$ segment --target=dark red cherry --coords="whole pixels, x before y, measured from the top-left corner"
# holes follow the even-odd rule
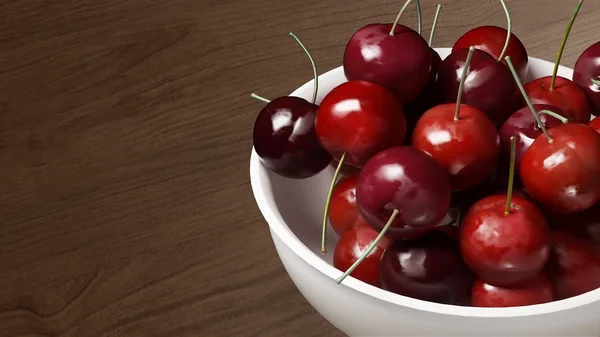
[[[550,211],[546,210],[550,224],[555,228],[563,230],[583,239],[594,243],[600,247],[600,202],[598,202],[591,207],[581,212],[566,214],[557,214]]]
[[[407,239],[421,236],[439,224],[444,218],[449,208],[451,190],[449,178],[442,168],[427,153],[412,147],[402,146],[387,149],[379,153],[369,160],[361,172],[357,183],[356,194],[359,211],[363,218],[379,233],[385,226],[394,210],[398,209],[399,213],[386,233],[387,237],[394,239]]]
[[[266,104],[257,117],[254,125],[253,136],[254,148],[264,166],[273,172],[288,178],[308,178],[322,171],[331,161],[331,157],[319,142],[316,135],[314,125],[317,106],[301,98],[289,96],[277,98]]]
[[[588,123],[591,117],[589,103],[584,91],[574,82],[557,75],[554,90],[550,90],[552,76],[539,78],[524,84],[524,87],[530,99],[533,104],[544,104],[556,107],[564,112],[563,116],[579,123]]]
[[[377,83],[385,87],[397,95],[402,104],[415,100],[428,83],[432,60],[432,53],[426,41],[416,32],[408,27],[397,24],[399,18],[406,5],[405,5],[398,16],[395,24],[370,24],[359,29],[350,39],[346,46],[343,59],[343,66],[346,77],[350,80],[365,80]]]
[[[543,273],[539,274],[527,280],[514,285],[502,287],[491,285],[479,280],[474,282],[471,292],[471,304],[475,307],[511,307],[533,305],[551,302],[554,300],[554,288],[552,283],[548,277]]]
[[[533,203],[513,195],[509,214],[505,214],[507,195],[495,195],[483,199],[475,203],[466,214],[461,225],[459,242],[463,258],[481,281],[494,285],[503,286],[520,283],[534,276],[542,270],[548,259],[550,252],[550,229],[542,212]]]
[[[405,135],[406,123],[403,110],[399,102],[392,93],[380,85],[366,81],[348,81],[336,87],[324,98],[319,107],[315,120],[315,128],[317,136],[320,142],[333,157],[339,160],[343,153],[346,153],[345,163],[361,168],[367,160],[380,151],[393,146],[402,144]]]
[[[523,155],[520,166],[520,175],[525,188],[530,196],[543,207],[558,213],[570,213],[583,211],[596,203],[600,194],[600,135],[588,125],[573,123],[557,125],[547,131],[552,140],[551,142],[543,135],[537,138]]]
[[[596,42],[596,43],[587,48],[579,57],[575,65],[573,75],[573,81],[579,85],[584,91],[588,98],[591,105],[591,113],[597,116],[600,114],[600,42]]]
[[[430,154],[445,170],[449,176],[453,190],[458,191],[468,190],[482,183],[493,171],[496,166],[499,155],[499,137],[495,127],[485,113],[478,109],[464,104],[460,104],[459,119],[455,119],[456,104],[447,104],[437,106],[427,111],[418,121],[413,134],[412,145]]]
[[[333,264],[335,268],[345,272],[357,261],[379,234],[363,221],[343,233],[338,241],[334,251]],[[366,283],[379,287],[381,286],[380,275],[381,257],[390,244],[390,240],[384,237],[377,244],[371,252],[350,274],[352,276]]]
[[[513,113],[502,125],[499,132],[501,143],[501,152],[504,158],[510,158],[510,137],[516,136],[516,168],[518,169],[522,157],[525,152],[537,137],[543,134],[542,130],[538,126],[534,118],[530,109],[526,106]],[[544,113],[540,113],[539,116],[543,125],[548,129],[557,125],[563,124],[563,121]],[[534,107],[537,113],[547,110],[564,117],[565,113],[561,110],[553,106],[542,104],[535,104]]]
[[[405,241],[396,241],[389,246],[382,256],[380,271],[382,288],[395,293],[423,300],[447,304],[461,304],[468,293],[473,277],[463,261],[455,241],[446,234],[439,231],[432,231],[424,236],[417,239]]]
[[[338,235],[342,235],[346,231],[354,226],[359,217],[359,214],[356,203],[356,185],[358,178],[358,173],[354,173],[344,177],[339,181],[337,182],[332,194],[328,216],[331,226]]]
[[[462,103],[476,108],[486,113],[492,120],[495,125],[499,125],[507,119],[514,110],[515,105],[518,101],[517,88],[510,72],[506,66],[487,53],[476,49],[473,54],[463,91]],[[462,72],[468,53],[468,49],[461,49],[453,52],[441,63],[438,75],[438,91],[440,102],[445,103],[456,102]]]
[[[553,279],[556,291],[556,296],[557,300],[565,299],[582,294],[600,287],[600,252],[597,247],[564,231],[555,231],[552,235],[553,242],[552,257],[548,266],[548,275]]]
[[[500,59],[500,63],[505,63],[504,57],[500,58],[503,49],[506,41],[507,33],[506,29],[500,27],[487,25],[474,28],[463,35],[457,40],[452,49],[452,53],[462,49],[468,49],[471,45],[477,49],[485,52],[492,56],[496,60]],[[527,51],[522,43],[514,33],[511,33],[510,39],[504,56],[510,56],[521,80],[525,79],[528,73],[529,67]]]

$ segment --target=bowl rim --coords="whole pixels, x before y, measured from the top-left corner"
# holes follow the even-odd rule
[[[390,292],[363,282],[351,276],[346,278],[340,287],[347,287],[363,294],[391,304],[416,310],[445,315],[459,317],[488,318],[500,318],[532,316],[556,313],[587,305],[600,300],[600,288],[588,292],[577,296],[548,303],[517,307],[501,308],[483,308],[443,304],[421,300]],[[287,225],[273,201],[269,196],[270,182],[267,178],[268,172],[261,162],[253,147],[251,152],[249,169],[252,190],[258,207],[273,233],[295,254],[315,269],[330,278],[332,282],[343,273],[321,258],[300,241]],[[310,80],[289,95],[307,98],[301,92],[312,92],[312,86],[313,80]],[[343,67],[339,66],[318,76],[321,82],[323,78],[338,76],[339,71],[343,73]],[[534,57],[529,57],[530,67],[532,63],[546,67],[553,67],[554,63]],[[573,70],[561,65],[558,73],[565,77],[572,78]],[[434,48],[443,58],[450,53],[451,48]],[[327,94],[320,90],[319,95]]]

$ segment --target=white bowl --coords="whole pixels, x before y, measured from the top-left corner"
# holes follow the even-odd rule
[[[291,279],[310,304],[324,317],[343,332],[351,336],[574,336],[600,336],[600,289],[572,298],[541,305],[511,308],[478,308],[444,305],[415,299],[388,292],[351,277],[346,278],[340,286],[334,280],[343,273],[332,266],[332,254],[338,237],[330,228],[328,238],[328,254],[320,255],[320,226],[324,203],[333,172],[330,168],[311,178],[303,180],[294,180],[281,177],[264,168],[253,149],[250,162],[250,173],[252,189],[259,208],[270,227],[271,235],[280,258]],[[319,76],[318,104],[333,88],[346,81],[342,66]],[[554,63],[534,58],[529,58],[530,65],[529,78],[551,75]],[[312,96],[313,85],[311,80],[290,94],[309,100]],[[572,69],[560,66],[559,75],[571,79]],[[450,48],[437,48],[443,60],[450,52]]]

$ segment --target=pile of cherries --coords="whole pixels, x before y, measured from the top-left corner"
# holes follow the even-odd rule
[[[600,119],[589,120],[600,113],[600,42],[588,47],[577,60],[572,80],[557,76],[558,66],[569,34],[583,1],[578,2],[561,44],[552,76],[538,78],[522,84],[529,75],[528,52],[512,31],[510,14],[503,0],[499,0],[507,16],[507,28],[484,26],[471,29],[457,40],[450,55],[443,60],[431,46],[440,6],[428,42],[421,35],[419,4],[417,0],[418,32],[398,23],[411,0],[406,2],[392,24],[370,24],[359,29],[348,41],[343,58],[343,68],[348,81],[332,89],[317,106],[317,69],[305,46],[292,34],[311,60],[315,77],[313,102],[296,97],[281,97],[270,101],[252,94],[267,103],[254,124],[254,147],[264,167],[287,178],[300,179],[311,177],[332,165],[336,169],[324,209],[321,251],[326,252],[325,234],[329,226],[340,236],[334,251],[334,266],[343,272],[337,282],[350,275],[372,285],[399,294],[438,303],[484,307],[503,307],[539,304],[576,296],[600,287]]]

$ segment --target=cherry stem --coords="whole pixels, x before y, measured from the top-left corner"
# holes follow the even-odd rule
[[[600,86],[600,76],[596,76],[598,77],[591,78],[591,82],[596,85],[599,86]]]
[[[511,61],[510,56],[505,57],[506,62],[524,99],[531,112],[532,113],[537,124],[540,128],[546,137],[549,143],[552,143],[553,141],[547,130],[541,121],[531,101],[524,88],[514,67]]]
[[[422,32],[422,20],[421,11],[420,0],[415,0],[416,9],[417,13],[417,31],[420,36]]]
[[[398,209],[394,209],[393,213],[391,215],[386,224],[377,237],[373,240],[369,246],[353,264],[335,281],[339,284],[357,268],[364,259],[368,257],[368,256],[373,250],[385,235],[387,231],[391,226],[394,220],[399,213]]]
[[[512,31],[512,21],[510,13],[504,0],[500,0],[502,6],[505,12],[507,21],[507,36],[501,53],[497,61],[501,61],[504,57],[508,48],[511,37]]]
[[[392,26],[391,30],[389,34],[390,36],[394,36],[395,34],[395,30],[401,17],[403,13],[411,2],[413,0],[407,0],[403,6],[398,13],[396,18]]]
[[[289,35],[294,38],[306,54],[308,57],[311,63],[313,70],[314,79],[314,83],[313,94],[312,103],[315,105],[318,92],[318,83],[317,68],[315,63],[311,55],[307,49],[298,37],[292,32],[290,32]]]
[[[564,124],[568,123],[569,121],[567,118],[555,112],[548,110],[542,110],[538,112],[538,115],[545,114],[553,117],[559,120]]]
[[[469,49],[464,66],[463,65],[463,70],[460,82],[459,83],[456,106],[454,118],[455,122],[459,120],[460,105],[461,105],[463,89],[469,69],[472,56],[474,52],[475,49],[472,45]]]
[[[557,75],[560,63],[567,40],[576,18],[581,7],[583,3],[583,0],[579,0],[579,1],[576,7],[570,20],[562,40],[557,56],[554,66],[554,68],[550,86],[549,90],[550,92],[554,90]]]
[[[516,153],[516,137],[511,135],[510,142],[511,145],[510,150],[510,160],[509,173],[507,193],[507,198],[506,202],[505,215],[509,215],[511,208],[512,196],[514,180],[515,169]]]
[[[270,103],[271,101],[254,93],[252,93],[251,96],[253,98],[261,101],[266,103]]]
[[[428,43],[431,48],[433,40],[434,39],[434,35],[437,25],[439,16],[442,6],[443,5],[439,4],[438,3],[435,16],[433,21],[429,39]]]
[[[346,151],[341,156],[333,176],[326,201],[323,219],[322,226],[322,240],[321,253],[324,254],[327,252],[326,244],[327,224],[328,216],[330,205],[331,200],[335,185],[343,164],[346,156]]]

